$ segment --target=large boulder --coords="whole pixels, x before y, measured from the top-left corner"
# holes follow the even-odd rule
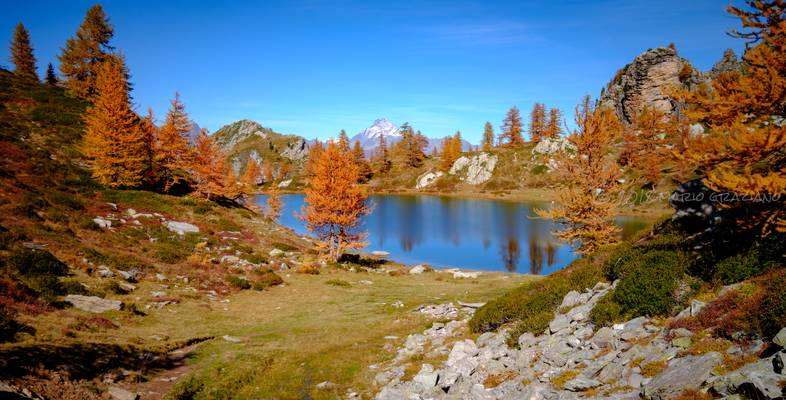
[[[185,233],[199,233],[199,227],[190,223],[174,221],[167,221],[165,225],[167,229],[180,235],[185,235]]]
[[[94,313],[100,313],[113,310],[120,310],[122,306],[122,301],[106,299],[94,296],[74,295],[67,295],[64,299],[64,301],[71,304],[75,307],[81,310]]]
[[[299,138],[299,139],[293,142],[288,143],[286,148],[281,152],[281,156],[287,158],[291,160],[301,160],[305,158],[308,154],[309,150],[308,146],[306,142],[303,138]]]
[[[663,400],[676,398],[683,392],[687,390],[698,390],[711,376],[713,369],[723,361],[722,355],[717,352],[712,352],[697,356],[689,356],[673,359],[665,370],[642,387],[642,396],[647,399]]]
[[[460,175],[459,179],[471,185],[477,185],[486,182],[491,178],[499,157],[495,155],[491,155],[487,153],[481,153],[477,155],[469,157],[463,156],[456,160],[449,171],[450,175]],[[466,170],[462,177],[461,172]]]
[[[416,189],[422,189],[432,184],[444,174],[442,171],[437,171],[435,172],[429,171],[417,178]]]
[[[576,147],[565,138],[550,138],[546,137],[541,139],[533,149],[531,154],[549,155],[564,151],[569,150],[575,151]]]

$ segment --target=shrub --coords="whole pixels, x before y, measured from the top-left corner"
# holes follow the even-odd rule
[[[347,288],[352,287],[350,283],[344,280],[337,279],[333,279],[325,282],[326,284],[339,287]]]
[[[12,269],[14,275],[38,295],[48,301],[53,301],[56,296],[64,294],[65,290],[58,277],[67,275],[68,271],[68,266],[60,261],[49,252],[42,250],[36,250],[24,248],[17,251],[9,258],[9,265]]]
[[[614,300],[613,291],[608,293],[598,301],[590,313],[590,318],[596,326],[608,326],[615,322],[627,319],[623,314],[621,306]]]
[[[272,248],[273,247],[282,251],[288,252],[289,251],[293,251],[297,250],[297,248],[287,243],[276,242],[272,244]]]
[[[14,319],[15,315],[12,311],[0,305],[0,343],[7,342],[15,340],[17,332],[23,330],[24,325],[21,324]]]
[[[644,315],[664,315],[670,313],[676,304],[675,293],[684,274],[684,265],[685,261],[681,254],[673,251],[653,251],[638,258],[629,260],[622,268],[622,278],[613,293],[613,298],[620,306],[622,313],[629,314],[633,317]]]
[[[493,330],[504,324],[511,322],[519,322],[516,331],[511,334],[511,338],[517,338],[521,333],[528,332],[538,334],[548,327],[548,323],[553,317],[554,312],[561,303],[563,297],[571,290],[582,290],[604,280],[599,262],[592,258],[583,258],[575,261],[567,268],[539,280],[525,284],[489,302],[475,313],[470,322],[470,328],[475,332],[484,332]]]
[[[258,264],[260,264],[267,263],[268,259],[264,256],[258,253],[254,252],[253,253],[247,254],[242,254],[241,253],[240,258],[245,260],[251,263]]]
[[[228,275],[225,280],[232,286],[242,290],[249,289],[252,287],[252,283],[245,277],[238,276],[234,275]]]
[[[84,209],[84,203],[80,200],[74,196],[68,193],[54,191],[48,195],[49,200],[56,204],[62,205],[70,208],[74,210],[80,210]]]
[[[548,167],[545,165],[539,164],[532,167],[531,171],[530,171],[532,175],[542,175],[548,172]]]
[[[318,275],[320,273],[320,269],[317,265],[311,264],[303,264],[297,268],[296,272],[304,274]]]
[[[269,287],[279,285],[283,283],[283,279],[273,271],[268,269],[269,270],[259,270],[255,272],[257,276],[253,279],[252,284],[253,289],[258,290],[263,290]]]

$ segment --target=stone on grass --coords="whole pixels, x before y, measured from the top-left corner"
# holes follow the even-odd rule
[[[104,229],[111,228],[112,224],[113,223],[109,220],[101,217],[95,217],[94,219],[93,217],[93,222],[97,224],[99,227]]]
[[[456,271],[454,272],[453,273],[453,278],[455,279],[464,278],[475,279],[479,277],[480,273],[481,272],[470,272],[460,271]]]
[[[269,255],[272,257],[279,257],[284,255],[285,253],[285,252],[279,249],[275,248],[269,252]]]
[[[424,271],[425,273],[425,267],[422,265],[416,265],[409,270],[409,274],[422,274]]]
[[[570,318],[564,315],[559,315],[551,321],[549,325],[549,329],[551,333],[555,333],[570,326]]]
[[[569,381],[564,385],[565,389],[574,392],[583,391],[600,386],[602,383],[594,379],[588,378],[581,376],[579,376]]]
[[[436,386],[439,379],[439,373],[435,371],[432,365],[428,364],[423,364],[419,372],[412,380],[423,385],[424,387],[429,388]]]
[[[64,299],[64,301],[69,303],[81,310],[94,313],[100,313],[113,310],[120,310],[122,306],[122,301],[106,299],[94,296],[74,295],[67,295]]]
[[[672,340],[671,343],[672,346],[677,347],[686,348],[690,346],[692,342],[691,338],[688,336],[680,336],[682,337],[677,337]]]
[[[182,236],[188,233],[198,233],[200,232],[199,228],[195,225],[189,223],[176,221],[167,221],[165,224],[166,228],[173,232],[177,233],[177,234]]]
[[[562,309],[569,309],[579,304],[581,299],[581,294],[577,291],[573,290],[566,294],[564,297],[560,307]]]
[[[614,341],[614,334],[612,329],[608,327],[602,327],[595,333],[591,340],[591,342],[600,348],[607,347],[613,345]]]
[[[325,381],[318,383],[316,386],[317,389],[322,390],[330,390],[336,388],[336,385],[333,383],[328,381]]]
[[[223,340],[233,343],[241,343],[242,341],[242,339],[241,338],[228,335],[221,336]]]
[[[137,400],[140,398],[138,394],[129,391],[120,387],[114,386],[109,387],[107,392],[112,400]]]

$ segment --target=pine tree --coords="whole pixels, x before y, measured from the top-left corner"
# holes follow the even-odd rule
[[[226,173],[225,156],[219,147],[207,133],[205,129],[202,129],[197,138],[194,153],[192,170],[194,183],[194,194],[198,197],[213,199],[221,197],[226,193],[225,182]]]
[[[265,212],[267,217],[274,221],[278,220],[281,215],[283,205],[280,194],[280,191],[277,185],[272,185],[267,192],[268,196],[267,201],[267,207]]]
[[[82,23],[77,31],[76,36],[67,40],[66,45],[59,57],[61,74],[69,90],[75,95],[83,99],[92,100],[96,93],[96,78],[99,65],[104,61],[113,49],[109,44],[114,33],[114,29],[106,17],[101,5],[95,5],[89,9]],[[127,87],[127,91],[131,88]]]
[[[154,186],[159,181],[157,176],[158,170],[155,159],[156,143],[158,139],[158,129],[155,124],[155,117],[152,108],[148,108],[148,113],[140,122],[140,129],[142,130],[144,146],[144,156],[146,167],[143,179],[143,185],[150,188]]]
[[[536,102],[533,107],[530,117],[530,137],[532,142],[537,143],[545,136],[546,132],[546,121],[545,106],[541,103]]]
[[[492,124],[490,122],[486,122],[484,126],[483,138],[482,149],[487,152],[492,150],[494,147],[494,141],[495,137]]]
[[[686,113],[692,122],[702,123],[710,128],[707,136],[687,140],[684,158],[695,164],[703,175],[705,184],[715,191],[730,193],[754,201],[739,201],[723,205],[740,217],[738,226],[768,235],[773,229],[786,233],[786,130],[782,123],[786,101],[786,4],[783,0],[761,1],[746,1],[748,10],[729,6],[728,11],[739,18],[745,31],[731,31],[732,35],[747,40],[742,72],[724,72],[711,82],[711,88],[701,87],[692,92],[682,92],[679,99],[690,105]]]
[[[518,147],[523,145],[524,141],[522,137],[522,129],[523,125],[518,108],[514,106],[508,112],[501,128],[502,132],[499,138],[499,142],[511,147]]]
[[[334,143],[330,142],[317,163],[314,176],[308,181],[304,206],[301,211],[299,217],[306,222],[307,228],[322,241],[321,247],[326,250],[330,259],[336,261],[345,250],[365,247],[363,241],[368,234],[358,231],[358,225],[362,217],[370,213],[370,209],[366,204],[367,194],[364,188],[358,185],[358,170],[351,153],[342,150]]]
[[[342,152],[349,152],[350,150],[350,142],[347,134],[345,130],[343,129],[342,129],[339,134],[338,142],[338,146]]]
[[[259,179],[261,175],[260,167],[258,162],[253,158],[249,157],[246,165],[242,179],[242,184],[244,188],[244,192],[249,194],[254,192],[257,188]]]
[[[188,175],[187,171],[191,165],[193,157],[193,151],[190,146],[188,136],[191,130],[192,125],[185,110],[185,106],[180,100],[180,96],[177,92],[174,99],[170,101],[171,107],[166,116],[165,122],[159,130],[159,136],[156,151],[156,161],[161,169],[164,186],[164,191],[170,191],[174,186],[188,182]]]
[[[241,195],[243,190],[235,172],[233,168],[227,168],[227,172],[224,176],[223,189],[221,195],[229,199],[236,199]]]
[[[611,108],[594,107],[587,96],[581,105],[576,107],[576,130],[569,135],[568,141],[576,147],[575,155],[562,154],[558,160],[559,166],[558,173],[568,187],[559,193],[559,205],[548,210],[535,210],[539,216],[555,220],[563,225],[563,229],[554,233],[559,239],[572,243],[579,242],[578,252],[582,254],[590,254],[602,246],[617,241],[618,228],[613,221],[615,213],[614,200],[620,189],[617,180],[621,173],[612,155],[613,145],[622,133],[622,126]]]
[[[673,126],[662,111],[644,106],[639,112],[632,116],[632,123],[624,131],[622,137],[622,149],[619,160],[620,164],[642,170],[646,179],[656,184],[660,177],[662,165],[669,149],[666,145],[668,145],[667,134],[672,130]]]
[[[389,153],[386,141],[384,135],[380,135],[379,140],[379,144],[377,150],[379,167],[378,168],[379,173],[383,174],[389,171],[392,166],[392,164],[389,157]]]
[[[113,188],[122,187],[137,187],[141,183],[148,165],[145,152],[145,133],[141,126],[139,118],[131,109],[121,60],[111,59],[101,65],[96,81],[97,95],[93,106],[89,108],[85,115],[85,132],[83,150],[86,156],[92,160],[92,174],[98,181]]]
[[[562,112],[557,108],[550,108],[548,119],[545,131],[545,136],[553,139],[559,137],[562,133],[561,124],[562,116]]]
[[[359,182],[362,183],[368,182],[372,176],[373,172],[369,163],[365,157],[365,153],[359,141],[355,140],[352,152],[354,161],[358,169],[359,178]]]
[[[16,27],[10,50],[11,56],[11,60],[14,65],[14,73],[18,76],[26,79],[38,81],[39,79],[37,74],[36,61],[30,41],[29,33],[21,21]]]
[[[46,84],[54,86],[57,85],[58,81],[56,74],[53,67],[52,63],[49,63],[46,71],[45,82]]]
[[[415,133],[412,127],[407,122],[401,126],[400,131],[402,135],[402,139],[396,145],[397,153],[402,159],[404,165],[412,168],[416,168],[421,166],[425,157],[423,149],[428,142],[426,138],[419,132]]]

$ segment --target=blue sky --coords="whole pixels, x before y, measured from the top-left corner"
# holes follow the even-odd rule
[[[497,131],[507,109],[515,104],[527,114],[535,101],[570,111],[584,94],[595,96],[616,71],[645,49],[675,43],[680,54],[699,68],[706,71],[731,46],[739,55],[744,43],[725,34],[728,29],[738,27],[738,21],[724,12],[728,1],[540,1],[299,1],[226,2],[196,1],[110,1],[102,3],[117,31],[112,44],[125,54],[132,74],[135,102],[141,113],[150,106],[162,117],[174,92],[178,89],[193,119],[211,131],[241,118],[253,119],[277,131],[325,139],[344,128],[353,135],[383,115],[398,125],[407,121],[431,137],[441,137],[460,129],[466,139],[478,143],[485,121],[491,121]],[[92,2],[73,1],[14,1],[4,5],[0,25],[9,42],[16,22],[23,21],[30,31],[41,73],[56,57],[67,38],[73,35]],[[0,49],[0,65],[9,66],[8,47]]]

